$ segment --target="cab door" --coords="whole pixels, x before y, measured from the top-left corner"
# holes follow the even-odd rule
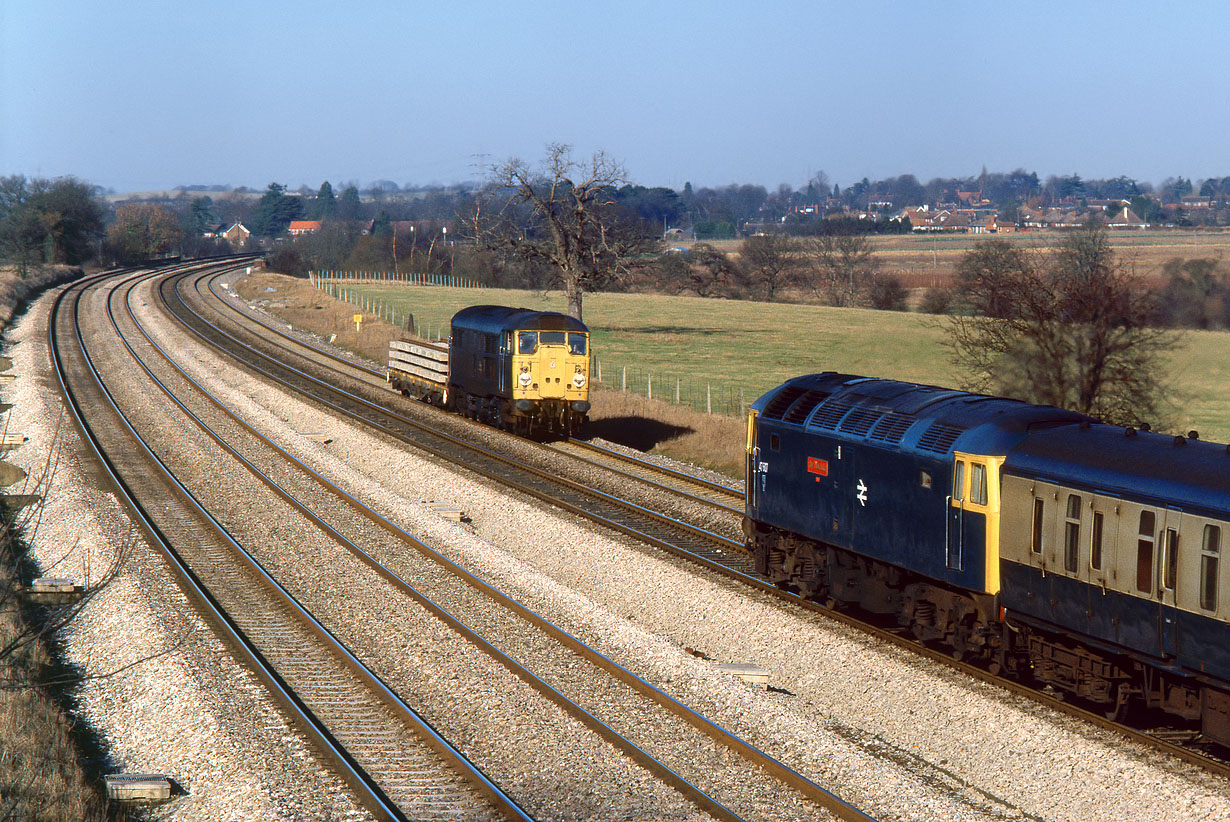
[[[967,490],[969,466],[964,458],[958,458],[954,461],[952,486],[947,501],[948,505],[946,535],[946,567],[950,570],[961,570],[964,562],[963,554],[965,523],[965,502]]]

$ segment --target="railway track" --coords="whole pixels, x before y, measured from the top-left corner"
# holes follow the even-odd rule
[[[624,526],[615,518],[607,518],[576,501],[575,493],[585,493],[583,488],[554,497],[541,487],[532,490],[513,481],[509,485],[604,525],[611,527],[684,559],[698,563],[710,570],[757,589],[795,607],[820,614],[869,634],[883,641],[956,669],[974,678],[1029,697],[1060,712],[1124,735],[1135,741],[1201,767],[1219,776],[1230,777],[1230,765],[1217,754],[1204,751],[1191,744],[1190,735],[1169,730],[1154,733],[1115,722],[1057,697],[952,658],[893,630],[882,628],[854,614],[836,611],[776,588],[755,573],[740,541],[706,531],[699,535],[694,528],[672,517],[656,516],[651,527]],[[671,489],[671,480],[660,479],[662,473],[649,461],[637,461],[651,467],[644,470],[655,475],[648,480],[659,488]],[[589,462],[599,464],[616,459],[607,455],[597,459],[590,459],[591,450],[580,446]],[[476,472],[500,481],[500,472],[487,472],[477,467]],[[371,383],[375,385],[376,371],[364,368]],[[272,332],[285,337],[280,330],[265,324]],[[296,344],[288,342],[286,350],[293,350]],[[566,445],[560,452],[575,450]],[[447,454],[431,451],[449,460]],[[324,359],[337,359],[328,354]]]
[[[126,417],[112,390],[120,376],[101,373],[95,362],[109,341],[103,334],[83,334],[82,298],[105,281],[105,277],[84,281],[64,290],[53,305],[49,327],[50,350],[64,396],[89,444],[123,500],[157,548],[162,551],[184,591],[239,657],[257,676],[331,767],[349,783],[363,805],[380,819],[529,818],[387,687],[276,581],[179,480]]]
[[[869,816],[702,716],[435,551],[272,443],[194,380],[144,330],[124,298],[125,322],[137,330],[160,359],[160,366],[173,368],[178,381],[191,386],[191,392],[243,429],[247,446],[232,445],[222,433],[205,421],[207,410],[175,397],[178,393],[149,371],[161,390],[187,413],[204,434],[224,448],[250,472],[315,523],[402,595],[409,597],[591,731],[654,774],[714,818],[733,820],[744,818],[696,786],[677,771],[691,759],[704,759],[705,748],[715,742],[738,754],[750,771],[727,777],[746,786],[767,777],[773,784],[763,792],[772,797],[792,790],[842,819],[869,820]],[[670,715],[677,727],[672,733],[675,747],[689,730],[709,742],[693,746],[696,755],[676,760],[673,768],[646,751],[656,740],[633,741],[598,718],[594,707],[584,708],[469,626],[478,617],[442,607],[421,590],[432,569],[416,567],[416,588],[364,547],[374,542],[364,529],[374,526],[393,536],[399,543],[384,554],[386,560],[402,554],[406,545],[435,566],[438,588],[459,581],[559,644],[569,659],[577,655],[591,664],[595,675],[617,681],[624,692],[621,698],[606,687],[603,704],[608,713],[618,703],[623,714],[645,716],[647,707],[628,703],[631,695]],[[308,483],[325,490],[336,507],[346,507],[353,515],[349,522],[319,502],[319,496],[297,491],[273,478],[274,471],[259,465],[272,454],[275,461],[289,464]],[[150,369],[150,358],[129,349],[144,369]],[[572,690],[577,688],[578,671],[572,670],[566,675]],[[295,494],[317,498],[312,507],[299,500]],[[248,453],[252,447],[267,454],[253,459]],[[762,808],[747,818],[767,818]],[[507,626],[494,626],[490,629],[508,634]],[[506,635],[499,645],[516,644]],[[465,607],[464,598],[450,595]]]
[[[577,461],[598,467],[625,479],[629,479],[669,492],[692,502],[709,506],[726,515],[741,517],[744,511],[743,493],[732,485],[713,481],[654,461],[588,441],[574,439],[545,445],[526,440],[521,442],[548,451],[563,454]],[[372,367],[287,333],[287,329],[251,313],[244,312],[232,305],[233,294],[219,287],[217,276],[193,283],[193,288],[204,297],[204,290],[213,298],[213,305],[231,312],[229,320],[237,328],[256,326],[263,329],[281,349],[295,356],[305,356],[329,363],[340,371],[374,386],[383,387],[387,384],[384,370]],[[490,431],[489,426],[459,417],[448,417],[452,421],[476,431]]]

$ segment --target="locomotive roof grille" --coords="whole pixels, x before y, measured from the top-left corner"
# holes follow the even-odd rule
[[[787,410],[801,395],[805,393],[805,389],[794,385],[787,385],[768,403],[760,417],[766,419],[780,419]]]
[[[853,407],[853,403],[847,401],[830,399],[821,405],[813,417],[812,424],[816,427],[831,430],[836,430],[839,422],[846,413]]]
[[[781,419],[786,422],[802,425],[817,405],[830,396],[829,392],[824,392],[809,390],[802,395],[789,409]]]
[[[862,436],[867,434],[878,420],[884,415],[885,411],[870,407],[863,406],[854,408],[848,413],[839,425],[839,431]]]
[[[916,420],[915,416],[894,412],[889,412],[876,425],[869,438],[893,444],[899,444],[902,440],[905,433]]]
[[[927,429],[919,439],[918,448],[941,454],[947,454],[955,442],[966,429],[937,422]]]

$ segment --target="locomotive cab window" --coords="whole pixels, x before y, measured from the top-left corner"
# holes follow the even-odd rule
[[[970,485],[969,502],[978,505],[987,505],[988,499],[986,466],[981,463],[970,463]]]
[[[532,354],[537,351],[538,343],[538,333],[530,331],[522,331],[517,333],[517,343],[518,353],[523,354]]]
[[[952,499],[957,502],[964,500],[964,487],[965,465],[963,461],[957,460],[954,467],[953,482]]]
[[[565,343],[566,339],[566,334],[562,331],[543,331],[539,333],[539,343],[543,345],[557,345]]]
[[[568,343],[571,355],[585,355],[587,351],[587,336],[582,333],[572,332],[568,334]]]
[[[1155,513],[1151,511],[1141,511],[1138,532],[1137,578],[1136,585],[1138,591],[1146,593],[1152,593],[1152,579],[1155,536]]]
[[[1207,523],[1203,530],[1200,578],[1200,608],[1209,611],[1216,611],[1218,603],[1218,582],[1220,538],[1221,528]]]

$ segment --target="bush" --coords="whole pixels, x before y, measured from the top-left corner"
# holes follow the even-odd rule
[[[270,269],[289,276],[303,278],[307,277],[307,267],[301,255],[294,248],[281,248],[269,255],[267,264]]]
[[[907,293],[905,289],[898,278],[891,276],[877,276],[873,279],[869,295],[872,307],[883,310],[905,311],[907,307],[906,303]]]
[[[925,293],[920,307],[922,312],[930,314],[949,314],[954,301],[953,291],[946,288],[935,287],[928,289]]]

